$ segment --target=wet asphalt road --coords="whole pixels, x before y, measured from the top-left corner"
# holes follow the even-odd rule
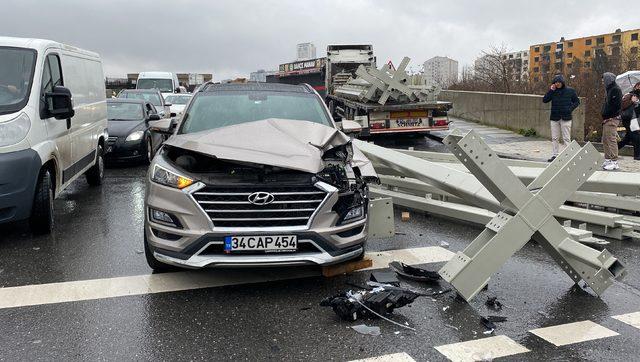
[[[364,284],[370,273],[365,272],[329,279],[317,277],[283,281],[14,308],[0,309],[0,360],[231,360],[347,360],[404,352],[417,360],[445,360],[433,346],[486,337],[479,317],[497,314],[508,317],[493,334],[505,334],[532,352],[505,358],[509,360],[636,360],[640,344],[640,330],[614,320],[611,315],[640,311],[640,243],[614,241],[606,248],[626,263],[629,276],[621,283],[617,283],[598,298],[575,286],[538,245],[531,243],[510,259],[471,304],[457,300],[450,293],[436,298],[420,298],[408,307],[397,310],[393,319],[416,327],[416,332],[401,329],[381,320],[366,320],[366,324],[380,326],[381,336],[362,336],[347,327],[357,324],[340,321],[331,310],[317,306],[321,299],[350,287],[347,282]],[[108,168],[104,186],[92,189],[80,178],[56,202],[56,228],[51,236],[32,237],[22,224],[0,228],[0,286],[5,287],[146,274],[150,274],[142,252],[142,228],[145,166]],[[396,221],[397,235],[392,239],[373,239],[368,246],[369,251],[441,245],[444,240],[451,251],[461,250],[482,230],[477,227],[412,212],[410,222]],[[617,332],[618,336],[561,347],[557,347],[529,333],[530,329],[584,320],[590,320]],[[488,296],[496,296],[506,306],[499,312],[489,310],[483,303]],[[406,140],[429,148],[429,140]],[[426,292],[426,286],[415,283],[402,283]],[[231,270],[213,270],[206,273],[235,273]]]

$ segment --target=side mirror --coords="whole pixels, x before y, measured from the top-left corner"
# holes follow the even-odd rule
[[[344,133],[349,134],[359,133],[362,129],[362,127],[359,123],[352,120],[344,120],[343,118],[341,128]]]
[[[150,115],[149,116],[148,121],[157,121],[161,120],[161,117],[157,114],[152,114]]]
[[[172,135],[176,128],[178,122],[174,119],[163,119],[159,120],[149,121],[149,131],[157,133],[167,135]]]
[[[71,93],[69,89],[62,86],[54,86],[53,92],[45,93],[45,98],[47,107],[47,111],[49,115],[54,117],[57,119],[67,119],[72,118],[75,114],[74,109],[73,111],[72,97]]]

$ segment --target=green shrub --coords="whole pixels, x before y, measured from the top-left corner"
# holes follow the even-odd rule
[[[536,137],[537,135],[537,133],[535,129],[531,128],[527,129],[519,129],[518,133],[526,137]]]

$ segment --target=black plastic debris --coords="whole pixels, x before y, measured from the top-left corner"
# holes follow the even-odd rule
[[[491,315],[486,317],[489,321],[496,323],[506,322],[507,321],[507,317],[501,316],[495,316]]]
[[[491,321],[487,318],[482,316],[480,321],[481,323],[486,329],[491,330],[495,330],[496,328],[496,327],[495,323]]]
[[[485,303],[486,306],[494,310],[501,310],[503,306],[501,302],[497,300],[497,297],[488,297],[486,302]]]
[[[411,280],[427,282],[437,282],[442,279],[437,272],[415,267],[399,262],[395,261],[390,263],[389,262],[389,266],[394,272],[403,277]]]
[[[387,316],[393,313],[394,309],[402,307],[412,303],[420,294],[407,289],[390,286],[380,286],[368,291],[360,291],[356,292],[350,291],[344,292],[324,299],[320,302],[320,306],[331,307],[336,314],[343,320],[354,321],[360,318]]]
[[[387,284],[399,287],[400,286],[400,282],[397,278],[395,273],[391,272],[383,271],[373,271],[370,276],[370,280],[376,282],[383,284]]]

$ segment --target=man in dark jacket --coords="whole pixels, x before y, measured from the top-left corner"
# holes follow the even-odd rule
[[[605,161],[602,166],[604,170],[618,170],[619,166],[617,161],[618,157],[617,130],[620,123],[620,116],[622,100],[623,95],[621,89],[616,83],[616,75],[609,72],[603,74],[603,81],[606,91],[606,98],[601,113],[603,126],[602,135],[602,140],[605,157]]]
[[[553,161],[560,152],[558,139],[562,136],[563,142],[563,147],[566,147],[571,141],[570,137],[571,133],[572,113],[580,104],[579,99],[574,89],[566,86],[563,75],[556,75],[553,79],[549,91],[543,96],[543,103],[551,102],[550,124],[553,150],[549,162]]]

